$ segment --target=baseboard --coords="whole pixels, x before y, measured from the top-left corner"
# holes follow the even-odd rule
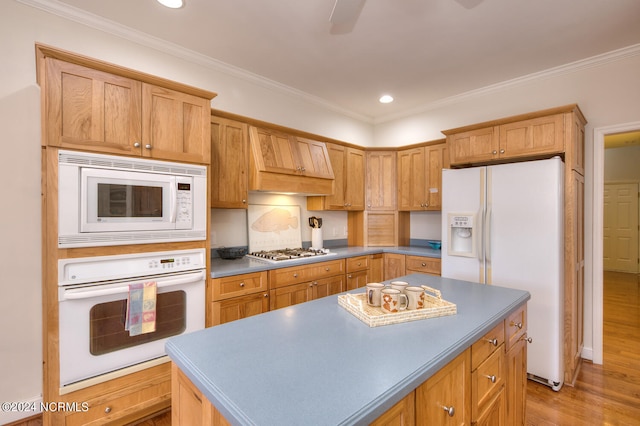
[[[593,361],[593,349],[590,347],[583,347],[581,354],[581,357],[584,359],[588,360]]]
[[[38,396],[30,399],[17,402],[3,402],[3,406],[0,412],[0,424],[10,426],[17,426],[31,417],[37,416],[41,415],[41,410],[42,396]]]

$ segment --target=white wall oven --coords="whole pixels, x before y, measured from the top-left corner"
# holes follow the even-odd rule
[[[59,248],[206,240],[207,196],[207,170],[205,166],[60,150],[58,156],[58,199],[59,221],[58,244]]]
[[[203,329],[205,325],[205,302],[206,263],[205,249],[175,251],[66,259],[58,260],[59,341],[60,381],[61,393],[66,393],[167,361],[164,346],[168,337]],[[131,312],[132,304],[128,303],[132,288],[141,283],[152,283],[155,293],[153,314],[155,331],[136,334],[127,329],[127,319]]]

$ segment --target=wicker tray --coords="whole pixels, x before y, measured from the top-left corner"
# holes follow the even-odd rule
[[[457,307],[455,304],[442,299],[440,291],[426,286],[421,286],[426,290],[425,307],[421,309],[411,310],[405,310],[395,313],[385,313],[381,308],[368,305],[366,301],[366,294],[362,293],[354,294],[346,293],[348,294],[338,296],[338,304],[370,327],[374,327],[430,318],[457,314]]]

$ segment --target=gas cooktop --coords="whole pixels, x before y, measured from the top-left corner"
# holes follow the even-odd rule
[[[317,250],[309,248],[308,249],[302,248],[287,248],[281,249],[255,251],[250,253],[246,256],[248,256],[271,262],[279,262],[303,259],[318,256],[326,256],[335,255],[336,253],[329,252],[325,250]]]

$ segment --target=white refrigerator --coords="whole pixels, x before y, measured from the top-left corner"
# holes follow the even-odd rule
[[[532,294],[528,306],[528,335],[533,341],[527,344],[528,377],[546,384],[556,391],[562,387],[564,374],[563,361],[564,246],[563,217],[564,207],[563,162],[558,156],[551,159],[462,169],[445,169],[442,173],[442,277],[525,290]]]

